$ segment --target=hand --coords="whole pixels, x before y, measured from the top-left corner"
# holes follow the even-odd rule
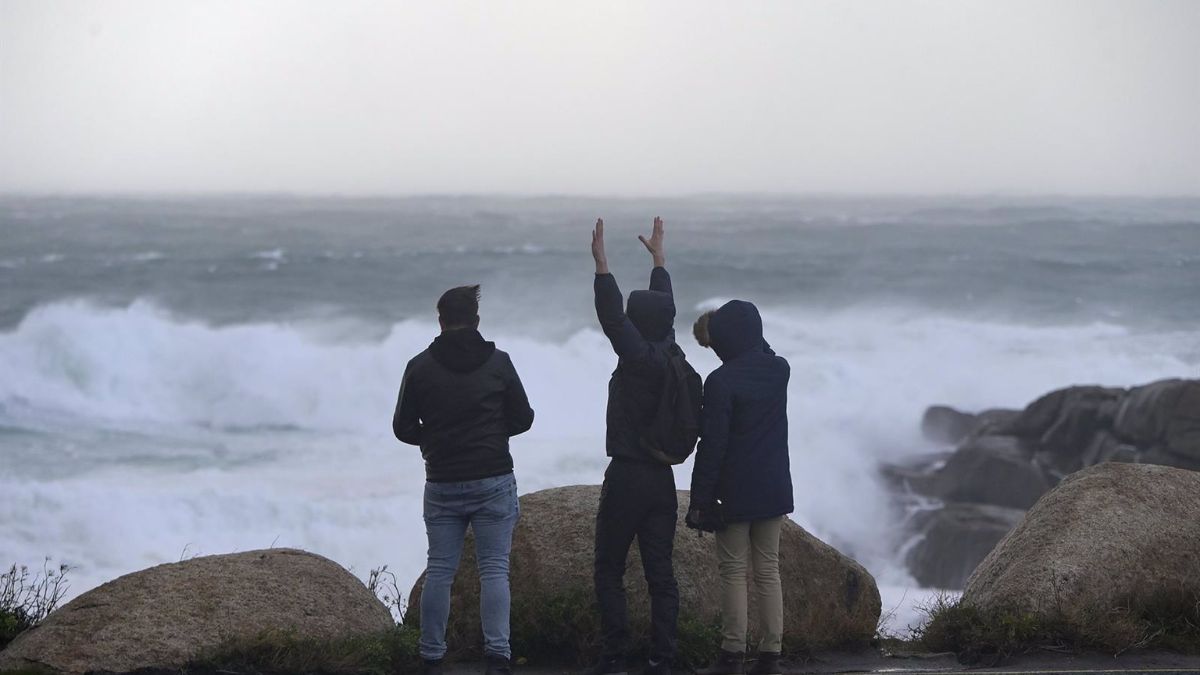
[[[664,223],[660,217],[655,217],[653,223],[652,236],[648,239],[643,236],[639,235],[639,240],[644,244],[648,251],[652,254],[654,267],[658,267],[665,266],[665,253],[663,244],[664,234]]]
[[[604,224],[602,219],[597,219],[595,227],[592,233],[592,242],[591,247],[592,253],[596,266],[596,274],[608,274],[608,269],[604,241]]]
[[[715,532],[723,528],[723,525],[717,515],[717,511],[715,506],[710,509],[703,509],[697,506],[690,506],[685,518],[685,525],[690,528],[702,531]]]

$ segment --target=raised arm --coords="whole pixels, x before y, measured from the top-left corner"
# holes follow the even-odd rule
[[[610,341],[615,352],[620,358],[635,359],[644,356],[650,347],[624,312],[622,295],[615,279],[608,270],[603,235],[603,220],[598,219],[592,234],[592,252],[596,266],[596,275],[594,281],[595,304],[597,315],[603,331]]]
[[[660,217],[654,218],[652,234],[650,238],[639,235],[639,239],[646,247],[652,256],[653,266],[651,273],[649,290],[664,292],[673,295],[671,279],[665,268],[664,227],[664,223]]]

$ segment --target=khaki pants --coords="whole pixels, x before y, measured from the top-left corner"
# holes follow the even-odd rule
[[[752,565],[760,627],[763,633],[759,650],[765,652],[780,652],[783,627],[783,603],[778,561],[779,541],[782,517],[770,519],[730,524],[716,534],[716,540],[721,587],[722,649],[732,652],[742,652],[746,649],[748,613],[748,586],[747,569]]]

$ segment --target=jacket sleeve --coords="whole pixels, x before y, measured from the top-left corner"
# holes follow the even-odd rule
[[[715,503],[717,499],[716,490],[725,456],[727,451],[732,410],[732,394],[721,378],[710,375],[704,386],[701,425],[701,434],[692,475],[691,490],[691,498],[693,502],[703,508]]]
[[[610,341],[615,352],[621,359],[638,359],[643,357],[649,352],[649,345],[624,312],[622,296],[614,276],[610,274],[596,274],[594,283],[595,303],[598,318],[603,331]]]
[[[411,445],[421,445],[422,427],[419,417],[416,393],[412,385],[412,361],[406,368],[401,384],[393,420],[393,431],[398,440]]]
[[[505,417],[508,435],[513,436],[523,433],[531,428],[534,418],[534,412],[530,405],[521,381],[509,357],[507,363],[505,377],[506,386],[504,395]]]
[[[671,278],[665,267],[660,266],[652,268],[650,280],[649,290],[664,292],[673,296],[673,291]]]

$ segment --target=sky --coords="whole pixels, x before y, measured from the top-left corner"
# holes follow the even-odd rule
[[[757,193],[1200,195],[1200,1],[1113,0],[681,2],[368,2],[364,1],[0,0],[0,193],[289,192],[327,194],[476,193],[642,195]]]

